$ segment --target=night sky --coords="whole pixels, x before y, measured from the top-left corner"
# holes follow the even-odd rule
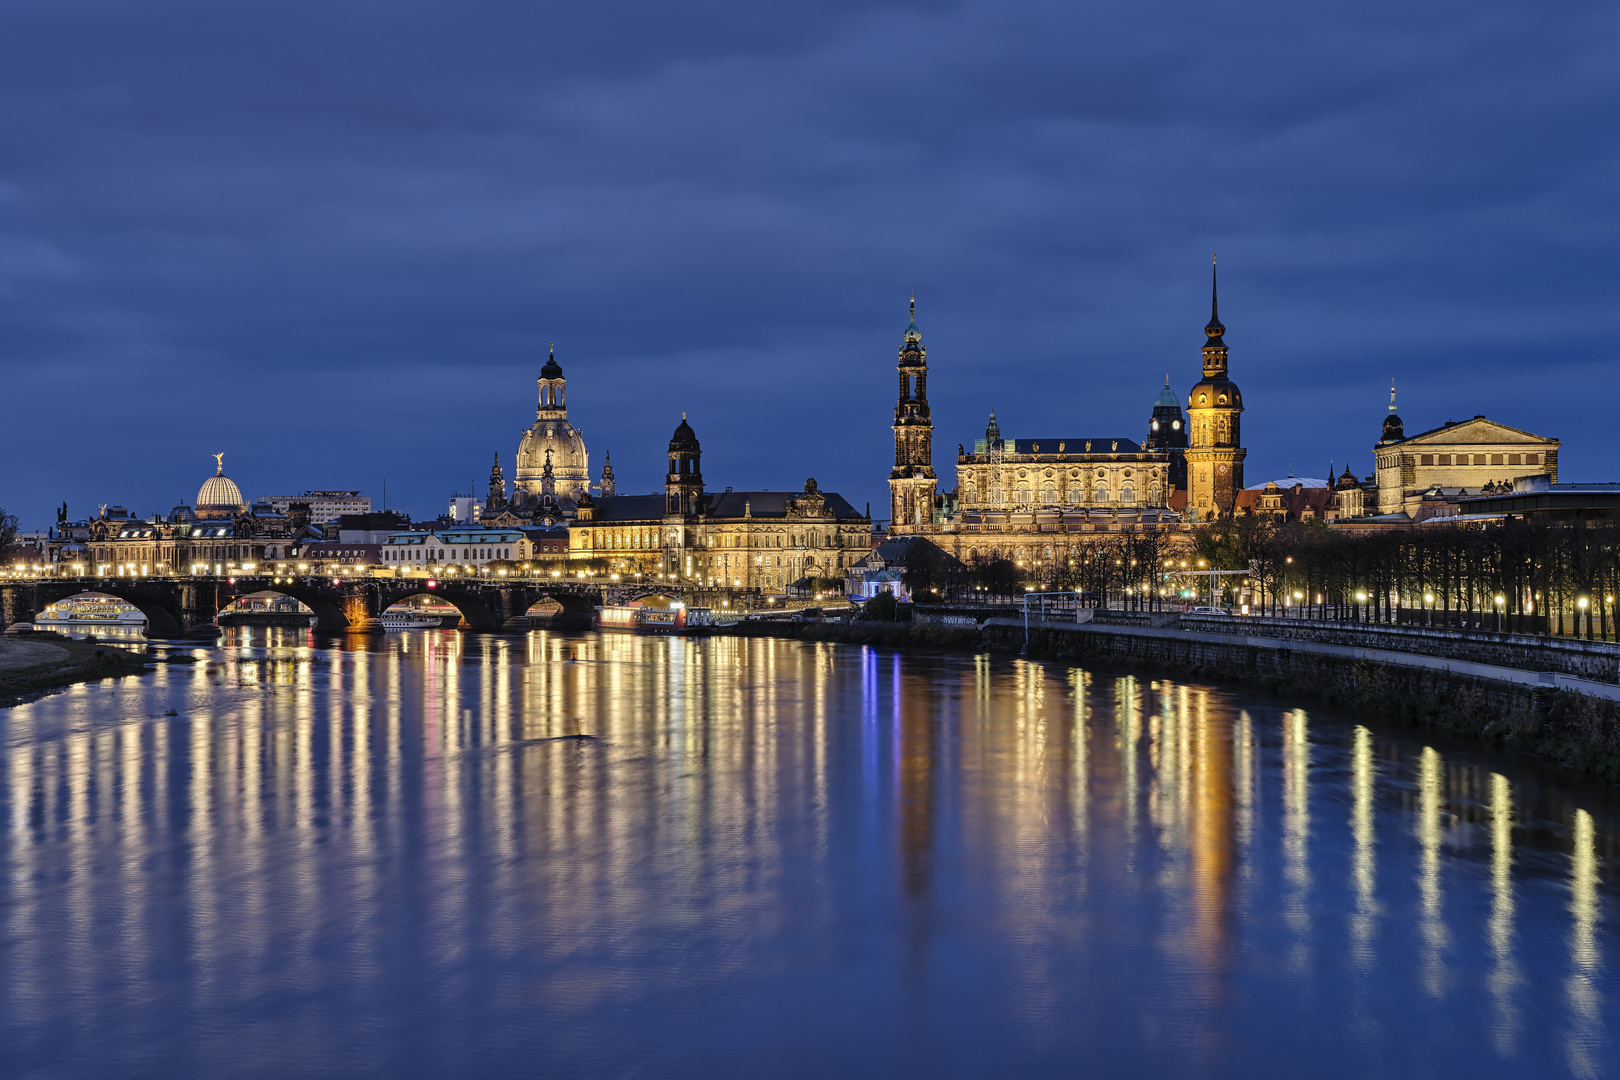
[[[1006,436],[1141,437],[1165,374],[1182,395],[1198,379],[1213,249],[1220,251],[1221,313],[1246,408],[1247,482],[1325,472],[1329,458],[1367,474],[1393,375],[1408,434],[1478,413],[1563,441],[1562,479],[1620,480],[1610,403],[1620,397],[1620,8],[1611,3],[1399,2],[857,4],[248,2],[12,0],[0,31],[0,365],[5,462],[0,505],[43,528],[62,499],[76,518],[112,502],[144,515],[193,499],[218,450],[247,496],[355,486],[419,517],[440,513],[452,489],[484,484],[494,451],[507,466],[536,405],[535,378],[553,339],[596,472],[610,449],[622,492],[657,489],[667,440],[685,410],[702,441],[709,487],[796,488],[808,477],[886,515],[896,357],[913,291],[931,367],[936,469],[951,488],[955,446],[982,436],[992,398]]]

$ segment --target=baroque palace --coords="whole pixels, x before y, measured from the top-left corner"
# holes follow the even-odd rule
[[[892,532],[926,535],[961,560],[994,553],[1020,559],[1052,556],[1053,534],[1182,529],[1193,523],[1236,513],[1243,488],[1242,395],[1228,374],[1228,350],[1218,312],[1218,296],[1212,288],[1212,307],[1202,351],[1202,378],[1189,392],[1184,416],[1181,401],[1167,381],[1152,406],[1142,441],[1118,435],[1027,438],[1005,438],[993,410],[984,435],[969,451],[958,445],[955,491],[941,495],[931,463],[932,422],[927,399],[927,355],[915,318],[915,302],[899,354],[899,396],[894,415],[895,463],[890,476]]]
[[[684,414],[668,445],[668,467],[663,494],[582,496],[569,531],[571,553],[578,558],[602,558],[620,573],[660,574],[723,587],[778,590],[801,579],[838,578],[870,549],[871,520],[835,493],[821,493],[814,479],[806,480],[802,492],[744,491],[705,492],[701,466],[701,445]]]

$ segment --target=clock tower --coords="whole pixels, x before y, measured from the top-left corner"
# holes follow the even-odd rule
[[[1187,518],[1191,521],[1208,521],[1232,514],[1238,492],[1243,489],[1243,462],[1247,452],[1241,446],[1240,418],[1243,411],[1240,389],[1228,377],[1228,349],[1223,339],[1225,328],[1218,318],[1218,295],[1212,270],[1212,316],[1205,329],[1207,339],[1202,348],[1203,379],[1188,394],[1189,447],[1185,452],[1188,490]]]

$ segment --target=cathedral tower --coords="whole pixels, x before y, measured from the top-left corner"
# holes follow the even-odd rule
[[[601,494],[605,497],[612,497],[615,493],[615,482],[610,453],[606,453],[604,457],[604,464],[600,484]]]
[[[1212,316],[1205,329],[1207,339],[1202,349],[1203,379],[1190,391],[1188,403],[1189,446],[1186,451],[1189,521],[1208,521],[1233,512],[1238,492],[1243,489],[1243,463],[1246,453],[1241,444],[1240,417],[1243,410],[1239,388],[1228,378],[1228,349],[1223,339],[1225,329],[1218,317],[1218,296],[1215,276],[1212,270]]]
[[[666,478],[666,516],[695,516],[699,511],[703,493],[703,482],[700,469],[701,448],[684,412],[682,421],[673,433],[668,450],[669,469]]]
[[[891,492],[891,530],[900,530],[931,522],[937,478],[931,463],[932,422],[926,395],[926,353],[915,319],[915,299],[911,303],[911,320],[905,334],[898,361],[899,391],[894,417],[895,458],[889,481]]]

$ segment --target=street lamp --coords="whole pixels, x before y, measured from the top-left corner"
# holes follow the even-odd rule
[[[1497,632],[1502,633],[1502,625],[1503,607],[1505,603],[1505,597],[1499,594],[1494,597],[1494,602],[1496,607],[1497,623]]]
[[[1425,593],[1424,598],[1427,613],[1426,618],[1428,626],[1432,626],[1432,605],[1434,598],[1432,593]]]

